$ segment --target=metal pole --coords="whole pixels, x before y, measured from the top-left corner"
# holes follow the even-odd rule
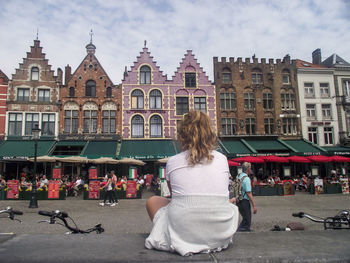
[[[36,139],[34,141],[34,173],[32,179],[32,188],[31,197],[30,201],[29,208],[38,208],[37,195],[37,190],[36,173],[37,155],[37,149],[38,143]]]

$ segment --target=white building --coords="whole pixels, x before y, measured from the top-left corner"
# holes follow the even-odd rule
[[[299,90],[299,95],[301,119],[302,131],[303,137],[311,142],[320,146],[334,146],[339,144],[339,130],[337,108],[335,97],[336,95],[334,81],[334,70],[321,65],[314,64],[300,60],[296,60],[297,74],[297,78]]]

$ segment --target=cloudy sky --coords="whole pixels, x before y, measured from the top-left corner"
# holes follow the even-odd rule
[[[295,0],[291,1],[269,0],[168,0],[28,0],[0,0],[0,68],[10,79],[36,38],[37,32],[47,58],[55,71],[59,67],[63,69],[68,64],[75,70],[87,53],[85,47],[90,41],[89,31],[93,29],[93,42],[97,48],[95,54],[115,85],[120,83],[125,66],[129,69],[142,49],[145,40],[150,51],[161,70],[170,77],[174,73],[186,51],[190,48],[213,82],[212,57],[250,57],[254,54],[259,58],[282,58],[289,53],[291,58],[311,61],[311,52],[317,48],[321,48],[323,60],[335,52],[350,63],[350,0]]]

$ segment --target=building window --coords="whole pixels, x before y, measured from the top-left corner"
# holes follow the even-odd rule
[[[84,113],[84,133],[96,133],[97,131],[97,111],[95,110],[85,110]]]
[[[265,134],[273,134],[274,132],[274,119],[272,118],[264,118],[264,124],[265,130]]]
[[[350,137],[350,131],[349,133],[350,129],[350,110],[347,110],[346,113],[346,117],[347,129],[348,133],[347,136]]]
[[[32,133],[32,129],[36,126],[34,125],[39,125],[39,114],[35,113],[36,114],[31,113],[27,113],[26,115],[25,126],[25,135],[31,135]]]
[[[322,115],[323,119],[327,119],[328,120],[332,119],[331,108],[331,104],[322,104]]]
[[[22,113],[9,113],[9,122],[8,135],[11,136],[21,136],[22,134]]]
[[[253,71],[252,74],[252,83],[255,84],[262,84],[263,82],[262,73],[259,71]]]
[[[160,91],[158,90],[152,90],[150,93],[149,97],[150,103],[150,109],[161,109],[162,107],[162,95]]]
[[[133,117],[131,123],[132,129],[131,136],[134,138],[143,138],[144,136],[144,121],[142,117],[138,115],[137,115]]]
[[[31,80],[35,80],[35,81],[39,80],[39,68],[37,67],[32,67],[31,70]]]
[[[315,97],[314,88],[314,84],[312,83],[304,83],[304,94],[306,98],[313,98]]]
[[[103,118],[102,123],[103,121],[102,129],[102,133],[115,133],[116,131],[116,111],[114,110],[103,110],[102,114]]]
[[[255,118],[246,118],[246,134],[253,135],[256,133],[256,123]]]
[[[42,135],[46,135],[51,136],[55,135],[55,114],[42,114],[42,122],[41,131]]]
[[[185,75],[185,87],[190,88],[195,88],[196,86],[196,73],[194,72],[186,72]]]
[[[185,114],[189,112],[189,104],[188,97],[176,97],[176,113],[177,115],[181,115]]]
[[[234,93],[221,93],[220,96],[220,104],[221,110],[234,110],[236,107],[236,94]]]
[[[65,110],[64,121],[64,132],[67,133],[77,133],[78,131],[78,110]]]
[[[315,144],[318,144],[318,131],[317,127],[308,127],[308,140]]]
[[[237,130],[237,125],[236,118],[221,118],[221,131],[222,135],[232,135],[236,134]]]
[[[136,90],[134,90],[131,95],[131,107],[134,109],[143,109],[144,107],[144,95],[142,91],[138,89]]]
[[[350,96],[350,80],[344,80],[343,83],[343,91],[345,96]]]
[[[106,97],[110,98],[111,96],[112,98],[112,88],[111,87],[107,87],[106,90]]]
[[[17,101],[22,101],[24,102],[29,101],[29,93],[30,93],[29,89],[18,88],[17,91]]]
[[[324,127],[324,140],[325,144],[333,144],[333,128],[331,127]]]
[[[206,112],[206,97],[195,97],[194,100],[194,109],[199,111]]]
[[[311,119],[314,120],[316,119],[316,108],[315,104],[306,104],[306,113],[307,119]]]
[[[324,98],[326,97],[327,98],[331,97],[330,96],[329,83],[320,83],[320,96]]]
[[[70,87],[69,90],[69,97],[74,97],[75,95],[75,88],[74,87]]]
[[[148,66],[145,65],[140,68],[140,84],[151,84],[151,70],[149,66]]]
[[[272,93],[263,93],[263,106],[265,110],[268,110],[273,109],[273,102]]]
[[[283,133],[286,135],[296,135],[297,133],[297,119],[295,118],[283,118]]]
[[[244,93],[244,109],[247,110],[253,110],[255,107],[255,98],[254,93]]]
[[[282,93],[281,96],[281,106],[282,110],[295,110],[296,105],[295,96],[294,94],[290,93]]]
[[[282,74],[282,80],[283,84],[290,84],[290,74],[288,70],[284,70]]]
[[[150,118],[150,137],[162,137],[162,118],[156,115]]]
[[[222,82],[227,84],[231,83],[231,72],[226,71],[222,73]]]
[[[92,80],[88,80],[86,83],[85,96],[90,97],[95,97],[96,95],[96,82]]]
[[[50,90],[43,89],[39,89],[38,92],[38,101],[41,102],[50,102]]]

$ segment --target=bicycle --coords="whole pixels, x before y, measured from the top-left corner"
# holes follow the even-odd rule
[[[303,218],[307,218],[314,222],[319,223],[323,223],[324,225],[324,230],[331,229],[339,230],[340,229],[346,229],[350,230],[350,212],[347,210],[340,210],[335,216],[331,217],[323,218],[311,215],[303,212],[295,213],[291,214],[295,217]]]
[[[57,210],[53,211],[38,211],[38,215],[47,216],[51,218],[48,220],[42,220],[37,223],[41,223],[58,224],[64,226],[68,229],[71,230],[65,234],[87,234],[96,231],[97,234],[100,234],[105,231],[101,224],[98,224],[93,227],[86,230],[83,230],[79,229],[74,221],[71,217],[69,217],[68,213],[62,211]],[[69,218],[73,223],[75,227],[70,226],[65,218]],[[56,218],[60,219],[63,223],[63,224],[59,222],[56,221]]]
[[[15,220],[20,222],[21,223],[23,222],[19,219],[15,218],[15,215],[23,215],[23,212],[21,211],[11,209],[13,208],[9,206],[4,210],[0,210],[0,214],[6,213],[8,214],[8,218],[12,219],[10,220]]]

